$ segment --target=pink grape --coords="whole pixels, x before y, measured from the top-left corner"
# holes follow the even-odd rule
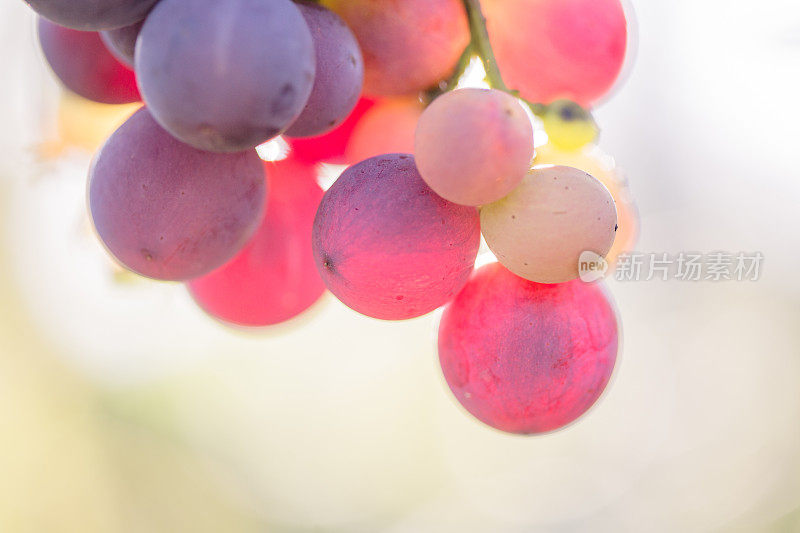
[[[438,97],[422,114],[416,129],[415,156],[420,173],[428,185],[438,194],[446,199],[459,204],[478,206],[498,200],[513,190],[528,172],[533,154],[533,127],[525,111],[515,98],[502,91],[468,88],[448,92]]]
[[[365,68],[364,93],[371,95],[410,95],[434,86],[451,75],[470,38],[466,14],[461,0],[347,0],[325,0],[324,4],[339,14],[353,30],[364,54]]]
[[[242,251],[226,264],[207,275],[188,282],[188,287],[196,302],[209,314],[225,322],[245,326],[266,326],[282,323],[300,314],[320,298],[324,291],[324,286],[315,265],[310,243],[314,216],[324,193],[316,182],[316,170],[314,165],[290,158],[266,164],[270,187],[265,215],[256,233]]]
[[[414,142],[415,132],[423,107],[417,98],[394,98],[380,101],[367,111],[355,127],[349,140],[346,150],[346,160],[350,163],[355,163],[378,155],[390,153],[412,153],[414,149]]]
[[[115,58],[105,47],[98,33],[75,30],[57,25],[44,18],[39,18],[38,25],[39,42],[46,59],[52,70],[67,89],[80,96],[99,103],[114,104],[132,103],[140,100],[134,72]]]
[[[480,241],[477,209],[450,203],[437,195],[421,180],[412,155],[390,154],[371,158],[348,168],[325,194],[314,221],[313,246],[316,264],[328,289],[346,305],[365,315],[386,320],[400,320],[423,315],[444,304],[458,292],[468,278],[474,264]]]
[[[347,118],[338,126],[329,132],[318,136],[305,138],[287,138],[291,151],[292,156],[300,160],[313,163],[326,162],[337,164],[342,164],[346,163],[345,151],[355,129],[363,117],[377,102],[373,99],[362,96]]]
[[[481,228],[487,244],[504,266],[521,277],[541,283],[558,283],[577,278],[580,255],[586,250],[605,257],[613,244],[617,227],[617,215],[614,200],[607,188],[595,178],[583,171],[566,166],[545,166],[532,169],[517,188],[500,201],[484,206],[481,210]]]
[[[100,238],[110,253],[125,267],[144,276],[162,280],[187,280],[206,274],[229,260],[243,247],[258,225],[263,211],[266,184],[263,165],[254,150],[232,154],[218,154],[197,150],[176,140],[156,123],[146,108],[142,108],[124,123],[109,139],[97,155],[90,171],[88,198],[93,223]]]
[[[136,50],[136,69],[144,99],[156,120],[178,139],[199,149],[222,152],[231,152],[250,149],[284,132],[302,111],[312,90],[315,72],[314,47],[310,31],[298,8],[288,0],[161,0],[148,16],[137,41]]]
[[[99,32],[104,43],[111,53],[121,62],[132,68],[134,64],[135,46],[137,38],[145,21],[143,20],[131,25],[120,28]]]
[[[561,428],[584,414],[600,397],[612,374],[618,350],[617,320],[612,303],[599,283],[586,284],[577,280],[560,284],[539,284],[519,278],[496,262],[478,269],[456,299],[445,308],[439,327],[438,344],[441,367],[450,389],[464,408],[481,421],[501,431],[520,434],[537,434]]]
[[[330,131],[338,125],[350,114],[359,98],[362,89],[364,72],[363,59],[357,42],[351,31],[338,15],[323,7],[309,2],[296,3],[311,32],[314,43],[316,62],[316,74],[312,91],[302,112],[286,132],[286,136],[301,137],[316,136]]]
[[[548,103],[561,98],[570,99],[584,106],[591,106],[611,89],[623,66],[627,43],[627,25],[624,11],[620,0],[482,0],[482,6],[486,17],[489,34],[499,68],[508,86],[519,91],[522,97],[535,102]]]
[[[59,25],[79,30],[103,30],[117,28],[130,25],[143,19],[147,13],[158,0],[24,0],[28,5],[40,15]]]

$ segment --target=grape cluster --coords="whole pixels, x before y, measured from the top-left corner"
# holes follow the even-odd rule
[[[296,318],[329,291],[354,311],[383,320],[409,320],[445,306],[439,329],[439,356],[444,376],[459,402],[476,418],[502,431],[527,434],[547,432],[571,423],[593,405],[611,378],[618,347],[617,317],[603,284],[579,281],[579,256],[588,250],[611,261],[635,239],[636,211],[624,181],[595,145],[599,129],[588,109],[612,88],[625,59],[628,25],[620,0],[59,0],[25,0],[39,15],[39,41],[52,70],[70,92],[102,104],[144,103],[99,149],[89,170],[88,205],[97,235],[117,263],[148,278],[184,282],[200,308],[226,324],[250,327],[272,326]],[[326,192],[319,186],[322,167],[348,166]],[[483,84],[462,86],[476,57],[487,73]],[[498,260],[474,271],[482,238]],[[262,144],[285,138],[283,154],[261,160]]]

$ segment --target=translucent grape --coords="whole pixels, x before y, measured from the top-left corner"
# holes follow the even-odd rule
[[[38,25],[39,40],[45,57],[52,70],[66,88],[78,95],[96,102],[110,104],[121,104],[139,101],[140,97],[133,71],[118,61],[105,47],[98,33],[75,30],[57,25],[43,18],[39,18]]]
[[[545,131],[548,137],[548,142],[562,150],[577,150],[595,141],[599,133],[599,129],[588,112],[573,102],[566,100],[557,100],[549,105],[541,117]]]
[[[560,284],[539,284],[517,277],[496,262],[478,269],[456,299],[445,308],[439,327],[438,344],[441,367],[450,389],[466,410],[483,422],[502,431],[520,434],[535,434],[555,430],[577,419],[595,403],[604,390],[612,374],[618,350],[618,330],[614,308],[600,283],[587,284],[577,280]]]
[[[481,228],[487,244],[504,266],[522,278],[541,283],[556,283],[578,278],[579,257],[583,251],[590,251],[605,257],[612,245],[617,227],[617,216],[613,198],[606,187],[589,174],[575,168],[562,166],[545,166],[532,169],[518,187],[502,200],[485,206],[481,210]]]
[[[315,67],[314,49],[311,34],[298,8],[289,0],[162,0],[148,16],[137,42],[136,67],[144,99],[157,121],[174,136],[200,149],[224,152],[246,150],[264,142],[284,131],[298,116],[307,102],[314,81]]]
[[[313,163],[324,162],[342,164],[346,163],[345,152],[354,130],[366,112],[375,105],[376,100],[369,98],[361,97],[350,114],[341,124],[329,132],[318,136],[305,138],[286,138],[291,148],[292,156],[299,160]]]
[[[197,150],[176,140],[155,122],[147,109],[143,108],[136,113],[113,134],[98,154],[91,169],[88,193],[90,211],[97,233],[110,253],[125,267],[142,275],[161,280],[187,280],[203,275],[222,265],[240,251],[257,227],[262,215],[266,185],[262,163],[254,150],[235,154],[218,154]]]
[[[80,30],[103,30],[117,28],[130,25],[143,19],[151,8],[159,0],[25,0],[26,3],[40,15],[60,25]]]
[[[380,319],[397,320],[421,316],[444,304],[458,292],[468,278],[474,264],[480,241],[477,209],[451,203],[436,195],[422,180],[415,166],[413,155],[393,154],[374,157],[348,168],[325,194],[314,221],[313,248],[317,266],[328,289],[345,304],[363,314]]]
[[[346,160],[350,163],[355,163],[374,156],[389,153],[414,153],[415,131],[423,109],[418,99],[414,98],[403,98],[401,99],[387,99],[379,102],[366,113],[355,127],[346,150]]]
[[[622,69],[627,45],[627,27],[625,15],[620,0],[483,0],[481,4],[487,19],[487,25],[497,62],[506,83],[513,89],[519,90],[522,97],[535,102],[549,103],[560,98],[570,99],[584,106],[590,106],[610,90]]]
[[[265,215],[257,231],[242,251],[226,264],[207,275],[191,281],[188,285],[190,292],[199,305],[212,316],[229,323],[246,326],[267,326],[284,322],[300,314],[320,298],[324,291],[324,286],[315,265],[310,243],[314,217],[324,191],[316,183],[316,171],[313,165],[290,158],[267,164],[270,188]]]
[[[394,0],[324,0],[324,4],[334,10],[346,21],[355,34],[364,55],[365,67],[364,93],[372,95],[409,95],[434,86],[440,81],[450,76],[459,58],[469,41],[469,33],[466,15],[461,0],[405,0],[401,2]]]
[[[533,153],[533,129],[527,114],[515,98],[501,91],[469,88],[456,90],[439,96],[422,114],[416,129],[415,156],[420,173],[425,181],[437,194],[455,203],[478,206],[498,200],[510,192],[523,178],[529,169]]]
[[[103,42],[112,54],[121,62],[132,68],[134,64],[135,46],[137,38],[145,21],[143,20],[131,25],[120,28],[100,32]]]
[[[296,3],[311,32],[314,42],[316,62],[316,74],[312,91],[302,112],[286,132],[286,136],[305,137],[319,135],[329,131],[337,126],[350,114],[359,98],[363,83],[364,68],[362,55],[355,38],[350,30],[338,15],[323,7],[309,2]]]
[[[614,160],[600,152],[596,147],[590,150],[570,151],[561,150],[549,143],[537,148],[534,162],[537,166],[546,164],[570,166],[580,169],[598,179],[609,191],[614,200],[618,219],[614,242],[610,250],[606,255],[606,259],[612,268],[619,254],[632,251],[638,238],[639,226],[639,218],[638,211],[634,198],[622,173],[615,167]]]

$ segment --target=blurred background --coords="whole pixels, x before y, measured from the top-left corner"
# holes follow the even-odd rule
[[[635,63],[613,97],[596,110],[603,131],[600,146],[624,169],[641,212],[641,234],[636,249],[645,252],[762,252],[762,277],[756,282],[610,281],[624,326],[624,348],[609,390],[590,414],[565,430],[534,438],[506,436],[477,423],[456,404],[441,376],[435,352],[436,314],[396,324],[359,317],[329,296],[292,324],[257,334],[228,329],[201,313],[181,285],[143,281],[114,270],[92,233],[85,212],[85,175],[92,153],[79,147],[86,128],[69,131],[70,113],[84,113],[79,102],[64,101],[36,46],[33,17],[21,0],[0,5],[0,431],[0,531],[182,531],[279,532],[800,531],[800,172],[796,164],[800,129],[800,4],[795,0],[736,2],[720,0],[633,0],[639,32]]]

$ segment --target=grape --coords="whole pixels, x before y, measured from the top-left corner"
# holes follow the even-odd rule
[[[223,152],[246,150],[264,142],[284,131],[299,115],[307,101],[314,82],[315,65],[314,50],[311,34],[298,8],[289,0],[162,0],[148,16],[137,42],[136,67],[144,99],[156,120],[174,136],[199,149]]]
[[[346,158],[348,162],[353,163],[375,156],[388,153],[413,153],[414,147],[415,131],[423,108],[418,99],[404,98],[400,99],[389,99],[379,102],[365,114],[354,129],[346,150]]]
[[[91,214],[97,233],[111,254],[128,269],[148,277],[164,280],[187,280],[206,274],[229,260],[243,247],[258,225],[263,209],[266,185],[263,166],[254,150],[235,154],[216,154],[197,150],[176,140],[156,123],[146,108],[141,108],[114,133],[99,152],[91,169],[88,194]]]
[[[103,42],[112,54],[120,61],[133,68],[135,51],[135,46],[137,38],[145,21],[143,20],[131,25],[120,28],[100,32]]]
[[[461,0],[405,0],[401,2],[394,0],[326,0],[322,2],[342,16],[353,31],[364,55],[365,69],[364,92],[371,95],[409,95],[436,85],[442,80],[450,76],[469,40],[469,31],[465,12]]]
[[[519,278],[496,262],[478,269],[456,299],[445,308],[439,327],[438,342],[440,363],[448,385],[463,407],[481,421],[499,430],[519,434],[534,434],[555,430],[577,419],[593,405],[605,389],[614,368],[618,347],[617,321],[612,303],[599,283],[586,284],[577,280],[559,284],[539,284]]]
[[[599,131],[590,114],[575,103],[568,100],[557,100],[548,106],[541,118],[549,143],[563,150],[577,150],[596,140]]]
[[[316,56],[316,76],[312,90],[304,109],[299,116],[286,132],[286,136],[305,137],[319,135],[329,131],[342,122],[351,112],[359,98],[363,82],[363,59],[357,43],[351,31],[338,15],[323,7],[312,3],[305,2],[297,4],[312,34]]]
[[[399,320],[423,315],[442,305],[456,294],[466,281],[473,267],[480,241],[478,213],[475,208],[457,205],[440,198],[420,178],[412,155],[390,154],[368,159],[347,169],[325,194],[314,221],[313,244],[315,261],[326,285],[344,304],[365,315],[386,320]]]
[[[43,18],[38,19],[38,32],[40,44],[46,59],[55,74],[67,89],[83,97],[100,103],[115,104],[131,103],[140,100],[134,73],[111,55],[104,45],[98,33],[75,30],[57,25]]]
[[[337,164],[342,164],[346,163],[345,150],[356,127],[366,112],[375,105],[376,100],[366,97],[361,97],[348,117],[338,126],[329,132],[315,137],[303,138],[286,138],[292,150],[292,156],[299,160],[312,163],[325,162]]]
[[[615,203],[618,219],[614,242],[606,257],[609,265],[613,265],[620,254],[632,251],[638,236],[639,217],[637,208],[626,181],[620,172],[615,168],[613,159],[602,154],[596,147],[591,150],[575,151],[563,151],[549,143],[537,148],[535,162],[536,166],[548,164],[572,166],[590,174],[596,178],[608,189]]]
[[[79,30],[101,30],[117,28],[130,25],[143,19],[151,8],[159,0],[24,0],[28,5],[40,15],[60,25]]]
[[[525,111],[515,98],[501,91],[469,88],[452,91],[439,96],[422,114],[416,130],[415,145],[416,162],[422,177],[437,194],[455,203],[478,206],[498,200],[510,192],[527,174],[533,154],[533,131],[531,123]]]
[[[619,0],[482,0],[482,4],[497,63],[506,83],[513,89],[519,90],[524,98],[536,102],[549,103],[560,98],[566,98],[588,107],[609,91],[621,70],[626,52],[627,28],[624,10]]]
[[[319,299],[324,291],[324,286],[315,265],[310,244],[313,220],[324,191],[315,183],[316,173],[313,165],[290,158],[273,163],[267,163],[270,191],[265,215],[258,230],[243,250],[225,265],[205,276],[191,281],[188,286],[193,297],[204,310],[213,316],[229,323],[246,326],[266,326],[284,322],[298,315]]]
[[[501,263],[518,276],[541,283],[560,283],[578,277],[579,256],[583,251],[590,251],[605,257],[613,243],[618,220],[613,199],[607,189],[597,179],[578,169],[562,166],[545,166],[532,169],[518,187],[502,200],[483,207],[481,211],[481,228],[487,244]]]

